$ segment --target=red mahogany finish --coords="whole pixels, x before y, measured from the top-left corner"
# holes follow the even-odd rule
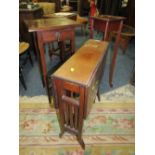
[[[114,16],[108,15],[101,15],[99,16],[94,16],[90,18],[93,20],[93,25],[90,29],[90,38],[93,38],[93,34],[94,30],[96,30],[100,31],[104,33],[103,38],[103,40],[107,41],[108,39],[109,41],[110,33],[110,32],[115,31],[117,32],[117,35],[114,47],[114,50],[112,60],[110,67],[109,78],[109,83],[112,88],[112,82],[113,76],[116,60],[117,55],[118,51],[118,45],[120,37],[120,34],[122,30],[123,24],[124,19],[125,21],[125,17]]]
[[[47,43],[55,41],[62,41],[63,43],[63,38],[66,39],[70,39],[73,47],[71,53],[73,54],[75,50],[74,42],[75,37],[74,28],[80,24],[73,20],[66,18],[49,18],[45,19],[27,20],[25,22],[28,28],[29,33],[30,32],[34,32],[34,40],[36,47],[38,55],[39,65],[40,63],[40,69],[43,80],[43,85],[47,86],[46,85],[46,79],[47,71],[44,47],[44,44]],[[63,60],[63,56],[65,51],[61,51],[62,56],[61,56]],[[37,39],[37,43],[36,41]],[[38,48],[39,46],[39,50]]]
[[[99,99],[99,85],[103,74],[107,48],[108,46],[108,42],[95,40],[88,40],[80,49],[61,66],[51,77],[52,78],[54,97],[54,104],[56,109],[58,109],[58,113],[60,117],[60,121],[59,122],[61,131],[60,136],[61,137],[65,131],[76,135],[77,139],[84,150],[85,146],[82,137],[82,131],[83,123],[89,113],[90,110],[97,94]]]

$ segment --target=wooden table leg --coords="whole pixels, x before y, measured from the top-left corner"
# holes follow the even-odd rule
[[[130,37],[123,37],[125,38],[122,37],[121,41],[120,39],[120,44],[122,48],[123,52],[124,55],[126,51],[130,40],[132,38]]]
[[[81,137],[77,136],[77,140],[81,146],[83,150],[84,148],[85,150],[85,145],[83,140],[81,136],[79,136]]]
[[[98,101],[100,101],[100,92],[98,87],[97,93]]]
[[[65,42],[63,41],[59,41],[58,44],[60,51],[60,57],[62,64],[64,62],[65,56]]]
[[[41,80],[42,80],[43,87],[45,87],[45,84],[42,73],[43,71],[42,72],[41,61],[39,48],[37,42],[37,37],[35,32],[33,32],[33,39],[36,52],[37,56],[37,59],[40,71]]]
[[[109,22],[106,22],[105,32],[104,35],[103,39],[104,41],[108,41],[109,37],[109,33],[110,34],[108,30],[109,28]]]
[[[89,24],[90,34],[89,35],[90,39],[92,39],[94,34],[94,19],[90,18],[89,20]]]
[[[39,51],[37,41],[37,37],[35,32],[31,33],[33,34],[33,42],[35,53],[37,57],[37,61],[38,59],[38,55]]]
[[[35,43],[37,41],[34,41],[34,33],[31,33],[32,43],[33,52],[36,60],[37,60],[37,51]]]
[[[41,55],[39,55],[40,69],[42,77],[43,81],[42,79],[43,83],[43,86],[46,86],[47,84],[46,77],[47,73],[46,62],[44,48],[42,38],[42,32],[37,32],[37,37],[39,49],[39,54]]]
[[[82,133],[83,123],[84,117],[83,119],[83,114],[84,106],[83,108],[84,98],[84,88],[81,87],[80,90],[80,100],[79,115],[78,130],[78,134],[77,139],[83,149],[85,149],[85,145],[83,140],[82,137]]]
[[[109,84],[111,88],[113,85],[112,83],[113,75],[115,67],[116,59],[118,51],[118,47],[119,43],[120,35],[123,25],[123,21],[121,21],[120,24],[118,32],[114,46],[114,51],[111,64],[110,65],[109,80]]]
[[[72,34],[71,32],[72,35],[71,40],[72,52],[71,54],[72,56],[75,52],[75,34],[73,30],[72,29]]]
[[[85,145],[83,140],[82,137],[82,131],[84,118],[83,114],[84,108],[84,93],[85,89],[82,87],[79,88],[78,86],[73,84],[69,84],[68,82],[63,82],[59,80],[54,80],[54,83],[53,83],[56,87],[57,91],[57,95],[58,97],[55,96],[55,101],[58,101],[58,105],[59,111],[58,116],[59,114],[59,119],[60,129],[61,131],[59,135],[61,138],[64,132],[65,131],[75,135],[76,136],[79,143],[83,149],[85,149]],[[79,94],[79,100],[74,99],[73,96],[74,91]]]
[[[61,93],[63,93],[62,86],[62,82],[59,80],[53,80],[52,78],[52,85],[54,96],[54,105],[56,109],[57,118],[60,128],[60,132],[59,137],[61,138],[63,135],[65,130],[64,127],[65,122],[63,121],[65,121],[64,116],[63,105],[61,101]],[[55,91],[56,90],[58,91]]]
[[[61,33],[59,42],[60,54],[60,58],[63,63],[65,61],[65,57],[66,51],[65,52],[66,47],[65,40],[68,40],[66,39],[70,40],[70,45],[68,46],[71,46],[70,55],[73,55],[75,51],[75,34],[73,29],[67,29],[65,30]]]
[[[64,119],[64,113],[62,104],[61,104],[59,109],[60,111],[60,115],[59,113],[60,119],[60,132],[59,137],[61,138],[63,135],[65,130],[64,129],[64,122],[65,124]]]

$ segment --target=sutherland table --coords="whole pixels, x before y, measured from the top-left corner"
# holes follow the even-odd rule
[[[75,42],[74,38],[75,40],[74,28],[80,24],[70,19],[66,18],[62,17],[64,18],[55,18],[39,19],[29,20],[25,20],[25,23],[27,27],[29,32],[33,32],[34,36],[34,41],[37,52],[37,54],[40,66],[41,76],[42,74],[43,85],[47,86],[46,85],[47,81],[46,80],[46,76],[47,72],[45,55],[44,46],[45,43],[47,43],[55,41],[59,41],[60,38],[68,38],[66,37],[72,38],[73,46],[74,46],[73,49],[72,53],[74,53],[75,47],[74,42]],[[62,54],[62,56],[64,52],[63,50]],[[36,43],[38,42],[38,44]],[[38,48],[39,46],[39,50]],[[36,41],[37,39],[37,42]]]
[[[98,96],[98,99],[100,99],[99,94],[99,86],[101,78],[103,74],[107,48],[108,46],[108,42],[96,40],[89,40],[69,59],[51,76],[52,80],[54,96],[54,104],[56,109],[58,109],[58,113],[60,117],[60,121],[59,122],[61,131],[60,136],[61,137],[65,131],[69,132],[76,135],[78,141],[84,150],[85,145],[82,139],[82,133],[83,121],[87,116],[95,99],[96,95]]]
[[[90,30],[90,38],[93,38],[93,33],[94,29],[99,31],[104,32],[103,40],[107,41],[108,39],[109,41],[110,32],[115,31],[117,32],[117,35],[114,47],[114,51],[111,64],[110,66],[109,79],[109,83],[112,88],[112,82],[114,69],[115,67],[116,59],[118,51],[118,45],[120,37],[121,29],[122,31],[123,22],[125,19],[125,17],[114,16],[106,15],[101,15],[99,16],[95,16],[90,18],[93,20],[93,25]]]

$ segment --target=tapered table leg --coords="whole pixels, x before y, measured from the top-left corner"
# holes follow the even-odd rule
[[[118,52],[118,47],[119,43],[120,35],[123,25],[123,21],[121,21],[120,24],[118,32],[114,46],[114,51],[111,64],[110,65],[109,79],[109,83],[110,87],[113,87],[112,81],[113,79],[114,70],[115,68],[116,60]]]
[[[79,136],[81,137],[77,136],[77,140],[81,146],[83,150],[84,148],[85,150],[85,145],[83,140],[81,136]]]
[[[36,52],[37,56],[37,60],[39,65],[40,72],[41,74],[40,73],[41,77],[41,78],[43,86],[44,88],[45,86],[45,84],[42,72],[44,71],[42,71],[41,62],[40,53],[39,48],[37,42],[37,37],[35,32],[33,32],[33,39]]]
[[[97,92],[98,101],[100,101],[100,95],[99,88]]]

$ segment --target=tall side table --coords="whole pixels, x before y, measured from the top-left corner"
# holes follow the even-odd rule
[[[122,30],[123,24],[124,19],[125,21],[125,17],[116,16],[104,15],[100,15],[98,16],[94,16],[90,18],[93,20],[93,25],[90,29],[90,38],[94,38],[93,37],[94,30],[97,30],[104,33],[103,38],[102,40],[107,41],[109,41],[110,33],[110,32],[115,31],[117,32],[117,35],[116,40],[114,46],[114,51],[111,64],[110,65],[109,80],[109,84],[112,88],[113,84],[112,83],[113,75],[115,67],[116,59],[118,51],[118,45],[120,37],[120,34]]]
[[[73,42],[74,42],[75,36],[74,29],[75,27],[81,25],[75,21],[72,20],[67,18],[48,18],[46,19],[27,20],[26,19],[25,23],[27,26],[29,32],[33,32],[34,34],[34,41],[36,46],[40,69],[42,78],[43,86],[46,86],[47,82],[46,80],[47,70],[45,55],[44,46],[45,43],[56,41],[59,41],[59,38],[61,38],[61,34],[66,35],[66,39],[67,37],[67,35],[72,35],[68,37],[72,37]],[[73,48],[73,52],[75,51]],[[64,52],[63,50],[62,52]],[[38,47],[40,48],[37,48]]]

